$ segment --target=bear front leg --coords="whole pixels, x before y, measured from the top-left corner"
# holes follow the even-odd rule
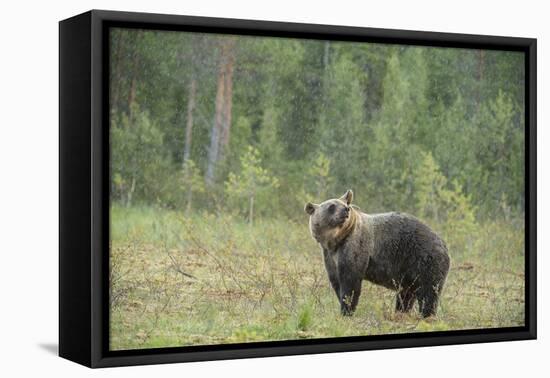
[[[340,281],[340,299],[341,311],[342,315],[346,316],[350,316],[354,313],[357,306],[361,291],[362,278],[359,276],[349,272],[340,272],[340,277],[342,278]]]
[[[340,300],[340,287],[338,279],[338,274],[337,270],[336,265],[333,259],[330,255],[330,252],[323,248],[323,254],[325,266],[328,276],[330,282],[337,296],[338,300]]]

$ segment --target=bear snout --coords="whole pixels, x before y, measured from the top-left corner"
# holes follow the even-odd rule
[[[348,220],[350,215],[349,211],[347,210],[343,210],[339,212],[337,218],[338,223],[342,223]]]

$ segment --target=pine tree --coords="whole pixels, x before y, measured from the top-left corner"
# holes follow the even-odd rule
[[[230,173],[225,185],[226,194],[230,199],[245,200],[248,202],[248,222],[253,225],[255,201],[258,195],[263,191],[277,188],[279,184],[278,179],[270,174],[267,170],[262,167],[262,163],[259,151],[250,145],[241,158],[241,170],[240,174]]]

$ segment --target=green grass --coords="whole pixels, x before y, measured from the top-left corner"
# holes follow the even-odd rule
[[[474,236],[458,239],[451,234],[442,236],[449,241],[452,263],[437,317],[422,321],[416,310],[406,316],[394,313],[394,292],[365,282],[357,311],[353,317],[341,317],[336,296],[329,285],[319,249],[310,236],[305,215],[303,222],[258,219],[253,226],[235,218],[204,213],[185,214],[151,208],[125,208],[114,206],[111,210],[111,307],[110,346],[112,350],[310,338],[315,338],[516,326],[524,325],[524,284],[523,223],[518,221],[504,221],[482,224]]]

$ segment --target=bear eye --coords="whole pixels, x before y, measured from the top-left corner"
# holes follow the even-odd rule
[[[335,209],[335,205],[333,204],[331,204],[328,209],[328,210],[330,213],[334,213]]]

